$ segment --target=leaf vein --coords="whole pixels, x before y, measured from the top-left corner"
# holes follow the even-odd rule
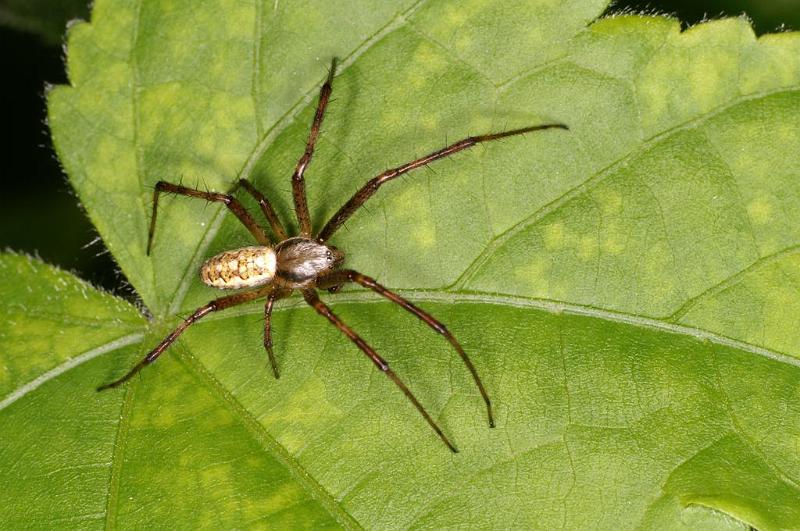
[[[732,408],[730,399],[724,385],[721,372],[719,366],[718,354],[713,344],[709,345],[713,356],[713,360],[719,391],[722,397],[724,405],[732,424],[734,430],[745,445],[752,450],[754,454],[761,458],[767,467],[775,473],[778,478],[792,486],[795,489],[800,491],[800,484],[783,470],[769,460],[762,450],[757,447],[747,434],[747,432],[741,425],[736,414]]]
[[[568,190],[558,197],[523,219],[513,226],[494,237],[483,251],[471,262],[457,279],[447,289],[465,289],[469,282],[498,249],[512,238],[548,215],[556,212],[563,206],[579,196],[595,188],[609,177],[613,175],[615,170],[652,147],[669,138],[676,133],[696,126],[738,105],[780,94],[799,91],[800,85],[797,84],[736,98],[709,112],[681,123],[651,137],[643,142],[637,148],[600,169],[583,182]]]
[[[343,526],[350,529],[361,529],[361,526],[313,476],[276,440],[271,435],[234,396],[230,394],[218,380],[213,376],[193,353],[186,347],[177,349],[180,359],[201,385],[205,386],[209,393],[216,397],[242,424],[257,443],[264,449],[272,454],[274,458],[284,465],[294,478]]]
[[[117,514],[121,472],[123,461],[124,452],[128,441],[127,436],[130,424],[131,412],[133,405],[134,386],[138,384],[138,380],[126,386],[120,410],[120,417],[118,426],[115,437],[111,459],[111,473],[109,479],[106,501],[105,524],[106,529],[112,529],[116,528],[116,518]]]
[[[293,123],[298,114],[310,103],[319,86],[322,82],[322,77],[319,83],[299,97],[295,104],[290,107],[264,134],[262,139],[257,143],[244,165],[238,177],[242,179],[249,180],[259,160],[278,135]],[[175,314],[180,308],[194,276],[194,272],[197,268],[208,247],[218,232],[224,217],[222,209],[218,208],[217,212],[210,222],[203,238],[199,241],[192,259],[188,261],[186,269],[177,288],[174,293],[169,309],[169,314]],[[362,55],[389,35],[406,24],[409,17],[425,4],[428,0],[419,0],[414,4],[396,16],[367,39],[347,56],[339,62],[339,74],[343,72]]]
[[[253,41],[253,59],[251,87],[251,97],[253,101],[256,130],[257,137],[260,138],[263,133],[263,125],[260,113],[261,101],[258,87],[261,77],[262,62],[261,59],[261,37],[263,33],[263,0],[255,0],[255,17]]]
[[[536,299],[510,295],[472,291],[406,290],[393,290],[412,302],[420,302],[503,305],[517,308],[542,310],[554,314],[566,314],[590,317],[673,334],[692,337],[699,341],[709,341],[800,368],[800,359],[788,354],[718,334],[708,330],[649,317],[610,310],[591,306],[546,299]],[[384,300],[371,297],[372,293],[346,291],[338,294],[326,303],[332,306],[355,303],[388,304]],[[262,308],[251,305],[235,308],[224,314],[212,314],[195,326],[205,326],[211,323],[262,312]],[[305,307],[303,301],[287,299],[274,313]]]
[[[40,375],[29,382],[17,388],[0,401],[0,411],[22,398],[42,385],[72,369],[101,355],[139,342],[144,338],[144,333],[133,333],[116,339],[87,351],[76,356]]]
[[[729,276],[692,297],[672,314],[664,319],[669,322],[678,322],[699,303],[708,296],[713,296],[723,292],[739,283],[747,275],[780,260],[785,257],[794,254],[800,253],[800,244],[796,244],[788,247],[766,256],[761,256],[746,267]]]

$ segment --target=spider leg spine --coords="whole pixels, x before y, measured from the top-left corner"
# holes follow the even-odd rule
[[[147,256],[151,251],[157,215],[158,198],[161,193],[168,193],[203,199],[209,202],[221,202],[229,209],[248,230],[260,245],[269,246],[270,241],[263,229],[257,224],[255,220],[244,207],[239,200],[230,195],[213,192],[205,192],[197,189],[162,181],[155,184],[153,203],[153,210],[148,235]]]
[[[370,277],[354,270],[337,270],[326,276],[321,283],[323,289],[328,285],[340,285],[345,282],[353,282],[373,291],[401,307],[415,316],[447,340],[456,351],[469,371],[485,403],[486,407],[489,426],[494,429],[495,423],[491,401],[476,368],[467,354],[455,337],[442,322],[406,299],[388,289]]]
[[[426,165],[436,160],[444,158],[480,143],[546,129],[560,129],[569,130],[568,126],[560,123],[548,123],[501,132],[482,135],[470,136],[415,160],[397,167],[387,170],[366,182],[329,220],[318,234],[317,239],[322,242],[326,241],[385,183],[412,170]]]
[[[96,391],[100,391],[116,387],[127,381],[146,366],[152,363],[190,326],[203,317],[210,313],[222,310],[248,302],[264,296],[272,291],[272,286],[267,286],[257,290],[243,292],[213,300],[199,308],[183,321],[138,363],[124,375],[116,380],[98,387]]]
[[[326,318],[361,350],[376,366],[380,370],[401,390],[443,442],[453,453],[459,453],[457,449],[411,391],[389,366],[385,360],[355,332],[338,317],[332,311],[327,305],[320,300],[315,290],[311,289],[303,289],[302,293],[305,300],[319,314]]]

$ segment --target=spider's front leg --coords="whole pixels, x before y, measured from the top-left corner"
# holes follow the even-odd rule
[[[358,190],[330,219],[319,233],[317,237],[318,241],[325,242],[369,199],[373,196],[382,185],[406,173],[440,159],[448,157],[458,152],[482,143],[536,131],[556,128],[568,130],[568,126],[558,123],[552,123],[533,126],[502,132],[469,137],[431,153],[423,157],[392,169],[387,170],[371,179]]]
[[[301,235],[309,238],[311,234],[311,222],[307,202],[305,187],[304,173],[313,155],[315,146],[332,90],[332,84],[336,68],[336,58],[333,57],[328,76],[320,91],[318,104],[304,153],[298,161],[295,171],[292,177],[293,197]]]
[[[187,328],[208,314],[242,304],[268,295],[272,290],[272,286],[267,286],[253,291],[239,293],[216,299],[199,308],[179,325],[124,376],[116,380],[98,387],[97,391],[116,387],[127,381],[147,365],[154,362]]]

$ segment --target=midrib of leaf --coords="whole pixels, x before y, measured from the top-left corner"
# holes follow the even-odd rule
[[[734,348],[755,355],[800,368],[800,360],[787,354],[717,334],[704,329],[628,313],[614,311],[591,306],[547,299],[542,299],[469,291],[415,290],[400,290],[392,290],[399,295],[414,303],[427,302],[452,304],[465,303],[476,303],[545,311],[555,315],[567,314],[594,318],[677,335],[692,337],[699,341],[708,341],[718,345]],[[346,291],[334,295],[324,302],[332,307],[345,304],[376,304],[389,302],[370,291]],[[263,314],[263,306],[247,305],[234,308],[223,313],[213,314],[197,323],[198,326],[207,323],[223,321],[243,316]],[[305,303],[299,298],[283,299],[273,310],[273,314],[305,307]]]
[[[767,98],[780,94],[786,94],[800,91],[800,83],[778,89],[740,96],[704,114],[678,124],[645,140],[635,149],[600,169],[583,182],[568,190],[560,196],[516,224],[495,236],[485,248],[453,283],[444,289],[455,290],[468,289],[468,284],[472,278],[491,257],[496,250],[512,238],[548,215],[558,211],[561,207],[577,197],[595,188],[613,174],[614,170],[677,133],[698,125],[742,104]]]
[[[17,401],[47,382],[80,365],[106,353],[112,352],[120,348],[140,342],[144,339],[144,333],[138,332],[131,334],[125,335],[77,355],[70,359],[17,388],[5,397],[0,403],[0,411]]]
[[[252,173],[265,151],[282,132],[293,123],[298,114],[312,101],[327,74],[321,76],[318,84],[298,97],[295,103],[264,133],[262,138],[255,146],[239,174],[238,179],[250,180]],[[185,269],[168,305],[168,315],[174,315],[178,313],[191,283],[195,277],[195,272],[205,257],[205,253],[217,234],[224,218],[225,210],[220,206],[215,205],[216,210]],[[341,74],[362,55],[389,35],[406,24],[409,18],[429,0],[418,0],[412,6],[401,12],[370,36],[358,47],[347,56],[339,59],[337,73]],[[255,84],[251,91],[254,102],[260,101]],[[257,24],[262,24],[260,7]]]
[[[315,499],[320,502],[341,525],[349,529],[363,529],[360,525],[308,471],[272,437],[262,425],[242,405],[206,368],[185,346],[181,345],[176,348],[177,358],[192,376],[210,392],[219,402],[225,408],[246,427],[247,431],[255,441],[288,469],[292,475],[311,495]]]

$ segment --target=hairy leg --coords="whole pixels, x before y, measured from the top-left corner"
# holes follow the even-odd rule
[[[116,380],[98,387],[96,391],[100,391],[118,386],[127,381],[147,365],[152,363],[190,326],[203,317],[213,312],[223,310],[265,296],[272,290],[271,285],[254,291],[244,292],[216,299],[199,308],[179,325],[124,376]]]
[[[272,311],[275,301],[286,297],[291,294],[291,291],[273,290],[268,297],[265,305],[264,340],[264,346],[266,350],[276,379],[280,377],[279,371],[275,356],[274,357],[271,329],[271,321]]]
[[[424,166],[436,160],[444,158],[463,150],[481,143],[535,131],[553,128],[568,129],[566,125],[554,123],[534,126],[497,133],[469,137],[431,153],[423,157],[392,169],[387,170],[370,180],[360,189],[336,212],[319,233],[317,239],[322,242],[327,241],[341,225],[347,221],[383,184],[417,168]]]
[[[400,306],[417,317],[435,331],[446,338],[459,355],[471,374],[475,383],[479,390],[486,405],[489,427],[495,427],[491,402],[476,369],[467,354],[453,335],[442,323],[426,312],[407,300],[389,290],[370,277],[353,270],[337,270],[326,276],[320,283],[320,287],[324,289],[328,286],[338,286],[346,282],[353,282],[370,289]]]
[[[226,205],[229,209],[249,231],[260,245],[268,246],[271,242],[263,230],[237,199],[227,194],[203,191],[162,181],[160,181],[155,185],[152,216],[148,234],[147,254],[150,255],[157,216],[158,201],[160,193],[168,193],[203,199],[210,202],[220,202]]]
[[[281,222],[268,199],[250,183],[244,179],[240,179],[232,189],[230,193],[234,194],[240,187],[245,189],[258,203],[265,217],[268,221],[272,229],[277,241],[282,241],[286,239],[287,235]]]
[[[321,87],[318,104],[304,153],[299,160],[292,177],[293,195],[296,215],[298,219],[301,235],[305,237],[311,237],[311,223],[308,208],[305,187],[304,172],[311,160],[325,112],[332,90],[332,83],[336,68],[336,57],[331,62],[329,74],[326,81]]]
[[[452,452],[457,453],[457,449],[444,434],[440,428],[410,390],[391,369],[386,361],[376,353],[374,349],[370,346],[338,317],[319,298],[315,290],[307,289],[302,291],[306,302],[320,314],[325,317],[356,345],[375,365],[382,372],[398,386],[444,443]]]

